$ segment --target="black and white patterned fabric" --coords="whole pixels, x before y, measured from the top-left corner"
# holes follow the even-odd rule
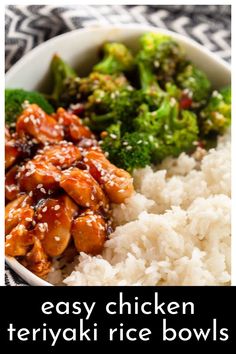
[[[63,6],[57,7],[49,5],[40,5],[22,6],[10,5],[6,7],[5,18],[6,35],[5,42],[5,68],[7,70],[19,59],[33,48],[48,39],[60,34],[79,28],[100,24],[125,24],[134,23],[149,24],[159,27],[169,29],[188,36],[199,42],[226,61],[230,62],[231,34],[231,7],[228,5],[168,5],[157,6],[151,5],[139,5],[135,6],[127,5],[123,6],[119,5],[105,5],[99,6],[83,5]],[[26,285],[16,274],[6,267],[6,285]]]

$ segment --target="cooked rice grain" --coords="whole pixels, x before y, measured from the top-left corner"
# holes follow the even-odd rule
[[[75,261],[75,266],[71,274],[64,279],[64,283],[68,285],[213,285],[217,284],[226,285],[230,283],[230,183],[230,144],[226,137],[220,139],[216,149],[212,149],[207,153],[200,149],[191,157],[183,153],[177,159],[167,158],[155,171],[150,167],[135,171],[134,178],[136,193],[124,203],[120,205],[113,205],[113,215],[117,228],[105,244],[105,248],[101,256],[94,257],[81,253]]]

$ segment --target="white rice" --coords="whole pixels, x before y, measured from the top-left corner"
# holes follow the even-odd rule
[[[85,254],[76,257],[71,274],[64,279],[64,284],[69,285],[224,285],[228,285],[230,281],[230,236],[231,232],[230,221],[230,144],[227,137],[219,139],[217,148],[209,151],[198,150],[191,157],[183,153],[177,159],[169,158],[154,170],[150,166],[134,172],[135,194],[123,204],[113,206],[113,216],[117,227],[106,244],[102,256],[93,257]],[[59,279],[57,270],[57,281]]]

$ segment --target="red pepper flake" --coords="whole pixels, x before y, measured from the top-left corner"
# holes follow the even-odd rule
[[[193,103],[192,98],[188,97],[190,96],[184,95],[183,95],[180,100],[180,108],[183,109],[187,109],[191,107],[192,103]]]

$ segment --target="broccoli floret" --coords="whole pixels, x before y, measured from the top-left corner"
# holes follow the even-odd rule
[[[169,126],[165,125],[163,128],[163,132],[158,137],[158,143],[154,152],[153,153],[153,160],[159,162],[165,158],[169,156],[177,157],[182,152],[192,152],[195,148],[195,144],[199,140],[198,138],[199,128],[198,130],[197,119],[195,113],[187,110],[182,110],[178,115],[175,113],[172,115]]]
[[[110,93],[115,92],[115,91],[128,86],[129,84],[126,78],[123,74],[116,75],[112,75],[104,74],[96,72],[92,72],[89,76],[81,79],[80,88],[80,92],[83,96],[87,97],[92,94],[98,90],[102,91],[105,93]]]
[[[148,105],[146,104],[142,104],[139,108],[139,114],[133,121],[133,125],[135,129],[135,130],[155,135],[158,133],[169,117],[171,113],[172,109],[169,99],[165,99],[160,107],[160,108],[155,111],[150,111]]]
[[[138,108],[142,102],[142,96],[140,92],[131,88],[126,89],[122,89],[111,94],[103,96],[103,111],[108,113],[102,113],[100,108],[100,113],[91,113],[88,124],[91,128],[97,131],[105,130],[110,124],[120,121],[122,122],[122,131],[129,131],[133,129],[132,123],[133,119],[137,114]]]
[[[203,136],[205,136],[212,132],[217,133],[223,134],[226,129],[231,123],[231,87],[222,88],[219,92],[214,90],[206,107],[200,112],[199,119],[200,129]]]
[[[73,68],[69,66],[69,64],[64,61],[56,54],[57,55],[54,55],[52,59],[50,68],[51,70],[53,81],[53,90],[51,96],[50,96],[52,101],[54,102],[56,106],[60,105],[62,106],[68,99],[68,97],[72,97],[74,90],[73,91],[71,95],[71,92],[72,88],[70,88],[71,79],[73,79],[72,82],[75,83],[77,78],[78,81],[77,75]]]
[[[158,79],[167,81],[175,74],[177,65],[183,58],[183,52],[177,42],[172,38],[170,36],[158,33],[146,33],[140,38],[140,42],[141,48],[138,55],[139,59],[143,62],[152,66],[155,70]]]
[[[108,153],[109,160],[118,166],[130,172],[137,168],[142,168],[151,163],[152,152],[154,148],[153,137],[146,133],[132,132],[133,133],[126,132],[122,137],[120,129],[122,127],[120,122],[112,125],[107,129],[107,134],[101,142],[101,146],[104,151]]]
[[[157,78],[153,70],[150,65],[145,65],[145,63],[141,61],[137,57],[137,63],[139,74],[141,90],[140,91],[142,95],[143,102],[147,103],[150,109],[154,109],[158,107],[165,97],[173,97],[179,100],[181,96],[181,91],[175,84],[171,82],[167,82],[164,86],[165,90],[164,91],[157,82]]]
[[[93,73],[87,78],[81,79],[80,94],[81,92],[81,99],[85,101],[85,117],[86,115],[85,123],[89,125],[91,129],[98,131],[104,130],[112,123],[122,120],[128,129],[130,129],[129,125],[131,120],[136,114],[137,108],[142,102],[142,97],[140,93],[132,87],[123,75],[108,75],[97,73]]]
[[[187,110],[180,110],[178,102],[173,98],[166,97],[160,107],[160,108],[155,111],[149,111],[147,106],[141,106],[141,111],[138,117],[134,119],[135,128],[140,132],[144,132],[155,137],[155,149],[153,150],[152,161],[159,162],[167,156],[178,156],[183,151],[191,151],[195,145],[193,145],[198,139],[198,135],[199,131],[197,121],[197,117],[194,113]]]
[[[100,62],[94,66],[93,70],[104,74],[116,74],[122,72],[130,71],[133,69],[134,65],[134,59],[132,54],[128,48],[123,44],[119,43],[105,43],[103,47],[103,50],[104,56],[101,62]]]
[[[5,92],[5,119],[6,123],[10,124],[15,122],[23,110],[22,104],[27,100],[30,104],[34,103],[41,107],[45,112],[49,114],[53,113],[53,108],[44,97],[44,96],[37,92],[31,91],[26,91],[22,89],[6,89]]]
[[[147,103],[148,105],[154,109],[158,106],[165,95],[165,91],[162,90],[157,81],[156,75],[154,74],[153,69],[151,65],[144,62],[138,57],[137,58],[137,64],[141,89],[142,94],[143,98],[143,102]]]
[[[102,74],[97,72],[93,72],[87,77],[82,78],[78,77],[71,77],[67,78],[64,82],[64,91],[60,97],[59,104],[67,107],[71,104],[77,103],[79,102],[83,104],[85,111],[85,115],[89,120],[92,114],[102,114],[106,113],[110,111],[110,107],[111,101],[115,99],[119,95],[122,90],[127,89],[132,89],[124,75],[112,75]]]
[[[192,64],[188,64],[188,65],[184,67],[183,71],[182,71],[177,75],[176,80],[181,89],[184,89],[188,95],[193,101],[193,102],[201,104],[205,103],[209,95],[211,86],[210,82],[204,72],[197,68]]]

